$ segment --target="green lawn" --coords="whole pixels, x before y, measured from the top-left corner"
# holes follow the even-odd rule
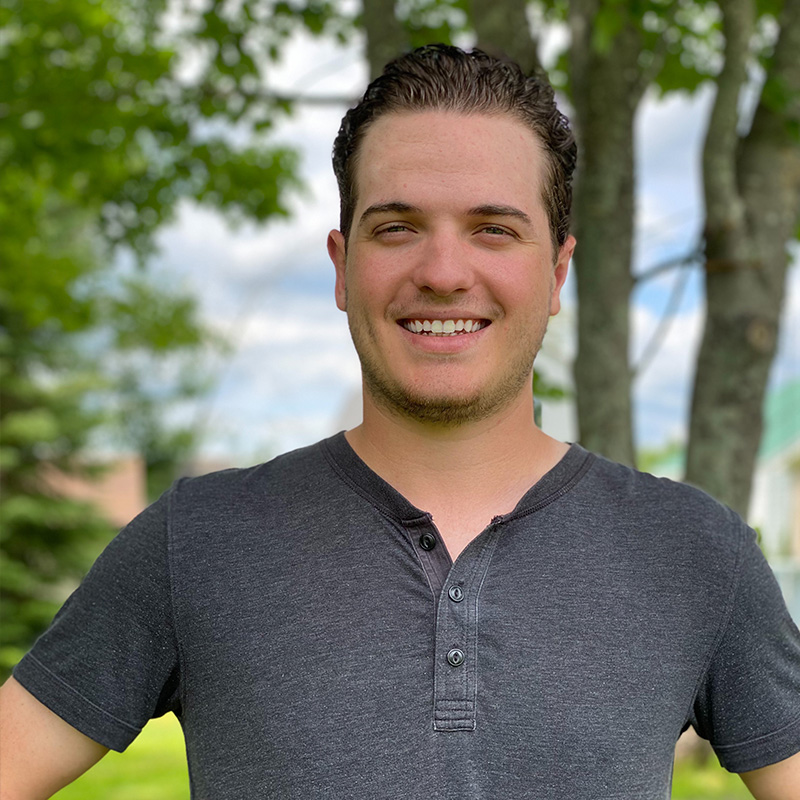
[[[739,776],[728,772],[721,767],[713,754],[705,765],[699,766],[686,761],[678,763],[674,769],[672,797],[681,800],[754,800]]]
[[[58,800],[171,800],[189,800],[188,778],[182,733],[175,717],[171,715],[152,721],[124,754],[111,752],[95,767],[77,781],[54,796]],[[702,767],[688,762],[679,763],[675,770],[673,782],[673,798],[680,800],[746,800],[751,797],[738,777],[723,770],[713,756]]]
[[[183,736],[178,721],[171,713],[164,717],[152,720],[124,753],[109,752],[94,768],[54,796],[58,800],[189,800],[189,785]]]

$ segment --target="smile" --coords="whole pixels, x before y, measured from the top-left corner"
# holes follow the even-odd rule
[[[488,320],[458,319],[438,320],[405,319],[398,322],[408,331],[419,335],[436,336],[455,336],[478,331],[490,324]]]

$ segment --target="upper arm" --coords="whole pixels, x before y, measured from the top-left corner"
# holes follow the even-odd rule
[[[0,800],[32,800],[47,798],[85,772],[108,752],[107,748],[81,733],[47,708],[12,677],[0,689],[0,772],[3,776],[0,786]]]
[[[800,800],[800,752],[786,759],[762,768],[739,774],[756,800]]]

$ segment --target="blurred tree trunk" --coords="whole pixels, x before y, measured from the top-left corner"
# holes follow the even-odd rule
[[[477,39],[477,47],[495,56],[506,56],[518,63],[525,73],[543,72],[538,56],[536,39],[531,33],[526,10],[528,3],[524,0],[470,0],[470,15]]]
[[[363,0],[363,25],[366,36],[366,55],[369,67],[370,81],[379,76],[387,63],[409,49],[409,40],[404,27],[397,17],[395,10],[395,0]]]
[[[634,118],[645,89],[658,65],[655,58],[646,76],[637,64],[644,45],[634,19],[618,17],[630,13],[621,6],[605,12],[598,0],[573,0],[568,9],[572,37],[569,59],[573,120],[580,146],[573,205],[573,230],[579,243],[574,261],[578,291],[578,353],[575,365],[575,377],[580,441],[584,446],[623,463],[634,464],[631,398],[632,373],[629,364],[629,304],[632,287],[631,262],[634,221]],[[530,72],[542,69],[537,56],[535,38],[531,37],[523,0],[472,0],[471,11],[479,45],[491,52],[508,54]],[[598,37],[598,30],[608,32],[606,38]]]
[[[749,132],[742,138],[737,137],[740,92],[745,84],[756,11],[753,0],[729,0],[721,4],[726,41],[725,64],[717,82],[718,90],[704,145],[703,170],[706,206],[706,265],[707,318],[695,375],[686,480],[703,488],[744,515],[747,510],[762,427],[762,407],[770,369],[775,354],[788,260],[787,246],[800,221],[800,0],[786,0],[781,17],[779,38],[767,71],[766,82]]]
[[[627,465],[635,462],[632,426],[631,391],[632,375],[629,363],[629,306],[632,287],[631,265],[634,222],[634,117],[645,87],[637,62],[643,47],[638,28],[627,17],[615,26],[616,32],[604,42],[596,33],[603,29],[602,4],[595,0],[574,0],[570,4],[570,79],[575,122],[580,146],[575,188],[573,230],[578,242],[574,260],[579,304],[577,358],[574,366],[580,441],[587,448]],[[616,12],[628,14],[620,6]]]

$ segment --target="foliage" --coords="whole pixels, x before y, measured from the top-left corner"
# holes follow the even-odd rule
[[[233,222],[246,219],[262,221],[287,212],[284,196],[297,185],[295,152],[267,144],[263,135],[277,115],[290,110],[264,89],[270,61],[297,25],[334,33],[340,16],[331,3],[242,3],[233,18],[226,3],[180,5],[162,0],[0,1],[0,228],[0,350],[2,443],[0,469],[2,483],[0,555],[4,586],[0,671],[12,664],[46,623],[110,530],[91,509],[58,496],[46,479],[47,468],[86,472],[82,451],[90,444],[121,444],[141,451],[147,462],[151,492],[159,492],[170,479],[176,461],[192,449],[194,432],[164,423],[171,406],[208,386],[197,365],[217,342],[202,328],[193,299],[146,267],[157,230],[172,218],[184,198],[219,209]]]
[[[725,770],[720,766],[715,757],[711,756],[708,760],[702,763],[686,760],[676,763],[673,773],[672,796],[675,800],[752,800],[752,796],[739,776]]]

